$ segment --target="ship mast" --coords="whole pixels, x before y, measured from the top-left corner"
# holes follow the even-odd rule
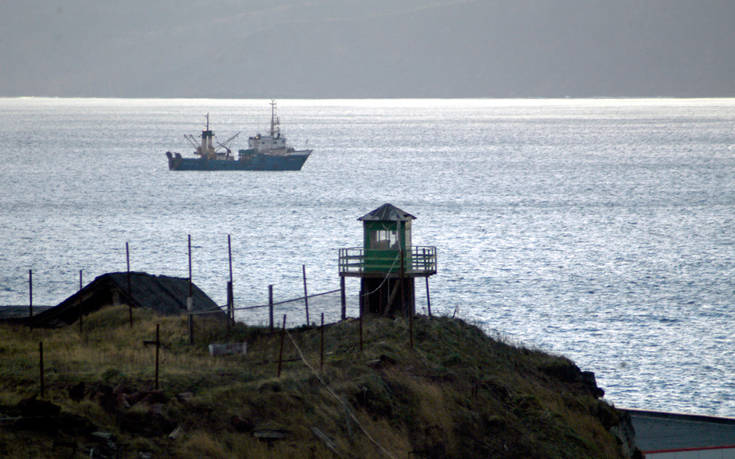
[[[206,115],[206,130],[202,131],[201,138],[201,143],[200,150],[199,154],[203,156],[210,154],[214,152],[214,148],[212,142],[214,134],[209,127],[209,112]]]
[[[272,109],[272,114],[270,128],[270,136],[274,138],[279,134],[279,125],[280,123],[278,118],[276,115],[276,103],[274,99],[270,102]]]

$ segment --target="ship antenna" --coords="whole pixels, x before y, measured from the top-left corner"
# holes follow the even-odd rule
[[[272,112],[271,123],[270,130],[270,134],[272,138],[275,134],[275,120],[276,104],[275,100],[271,99]]]

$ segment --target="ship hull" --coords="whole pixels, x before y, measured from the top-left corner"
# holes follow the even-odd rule
[[[254,154],[236,160],[232,159],[183,158],[179,153],[174,154],[167,152],[169,169],[180,171],[296,171],[300,170],[312,151],[306,150],[302,153],[284,155],[276,155]]]

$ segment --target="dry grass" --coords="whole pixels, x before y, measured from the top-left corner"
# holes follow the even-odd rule
[[[487,337],[477,328],[457,320],[416,318],[414,349],[409,348],[409,326],[404,319],[372,318],[364,322],[364,352],[359,352],[359,322],[351,319],[326,327],[324,371],[319,371],[319,329],[303,328],[288,331],[315,372],[308,368],[287,336],[281,377],[276,376],[281,336],[241,324],[228,332],[221,323],[196,320],[195,345],[188,345],[187,317],[161,317],[148,310],[136,310],[134,327],[129,328],[127,307],[108,307],[85,318],[83,334],[76,325],[53,330],[0,326],[3,340],[0,346],[0,410],[38,392],[38,342],[43,340],[48,400],[112,433],[130,451],[146,451],[180,457],[329,457],[333,453],[311,430],[316,428],[330,438],[339,454],[361,457],[383,457],[383,448],[395,457],[541,456],[554,457],[615,457],[619,452],[615,441],[593,414],[601,404],[578,386],[560,381],[543,372],[545,367],[572,365],[566,359],[510,345]],[[116,413],[105,409],[89,394],[78,403],[69,399],[69,388],[82,381],[90,386],[123,384],[143,391],[153,387],[155,348],[142,343],[155,337],[156,324],[161,325],[160,383],[168,399],[160,415],[186,432],[174,442],[164,435],[141,437],[120,424],[121,416],[148,416],[149,405],[140,404]],[[45,437],[34,443],[32,434],[0,434],[0,455],[44,455],[49,445]],[[248,355],[212,358],[207,353],[208,342],[248,341]],[[284,440],[262,441],[252,434],[260,429],[286,432]],[[176,394],[192,391],[194,397],[184,403],[177,400]]]

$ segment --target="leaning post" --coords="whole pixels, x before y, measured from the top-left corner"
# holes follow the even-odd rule
[[[304,296],[305,307],[306,317],[306,323],[307,327],[310,324],[309,311],[308,296],[307,285],[306,270],[305,265],[302,265],[303,280]]]

